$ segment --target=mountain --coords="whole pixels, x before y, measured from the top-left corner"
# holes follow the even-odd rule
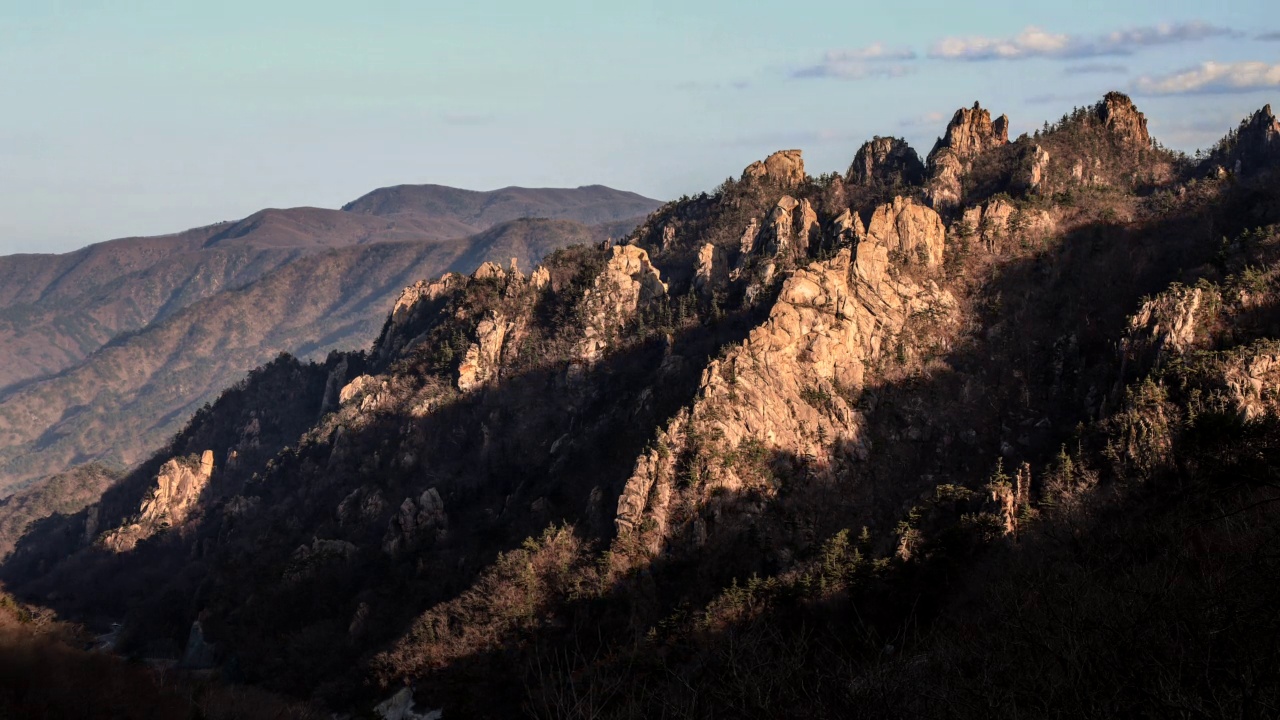
[[[349,213],[385,217],[424,216],[444,219],[469,229],[474,232],[514,218],[537,218],[571,220],[587,224],[603,224],[646,215],[655,208],[655,201],[639,195],[598,185],[567,189],[534,189],[510,187],[488,192],[480,192],[435,185],[402,185],[374,191],[344,206],[343,210]]]
[[[998,717],[1265,716],[1280,700],[1275,655],[1280,394],[1280,163],[1249,155],[1236,170],[1162,150],[1131,99],[1115,92],[1031,136],[1008,139],[1008,122],[978,105],[960,110],[924,162],[904,142],[877,138],[858,152],[848,175],[808,176],[799,151],[779,151],[714,191],[663,205],[622,242],[559,247],[533,266],[426,277],[404,289],[368,350],[330,353],[321,363],[281,356],[247,375],[85,509],[32,523],[0,571],[15,596],[94,626],[122,623],[116,650],[307,702],[319,713],[444,717]],[[1244,123],[1232,153],[1267,142],[1267,123]]]
[[[112,240],[62,255],[17,255],[0,257],[0,344],[5,362],[0,363],[0,391],[71,367],[121,333],[133,332],[221,290],[239,288],[302,256],[335,248],[386,242],[427,242],[460,239],[522,217],[545,217],[598,225],[641,217],[657,207],[657,201],[599,186],[574,189],[508,188],[486,193],[435,186],[401,186],[376,191],[350,204],[351,212],[317,208],[267,209],[236,222],[225,222],[168,236]],[[413,207],[395,204],[399,196],[421,200]]]
[[[240,287],[213,293],[135,331],[118,335],[76,365],[50,377],[36,380],[0,395],[0,488],[20,486],[41,476],[61,473],[90,460],[127,468],[142,460],[180,429],[194,411],[253,368],[285,351],[306,358],[322,357],[332,349],[348,349],[366,345],[377,333],[390,304],[402,289],[419,278],[447,272],[470,272],[485,262],[517,262],[529,268],[550,251],[565,245],[602,242],[612,230],[634,227],[635,221],[618,227],[589,227],[570,220],[513,220],[473,236],[453,241],[377,242],[302,254]]]

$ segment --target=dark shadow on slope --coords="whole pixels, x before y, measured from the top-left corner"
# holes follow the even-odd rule
[[[891,648],[920,642],[953,601],[973,586],[969,577],[993,529],[982,524],[923,539],[943,562],[899,571],[890,583],[869,575],[854,604],[813,602],[797,594],[747,627],[674,638],[663,629],[692,622],[721,592],[750,605],[749,577],[774,577],[798,561],[819,561],[827,538],[868,527],[867,555],[890,557],[902,541],[900,522],[910,523],[914,509],[928,507],[942,485],[968,489],[970,498],[947,505],[954,519],[983,509],[987,483],[1000,460],[1011,474],[1024,461],[1038,478],[1061,446],[1076,439],[1077,427],[1111,413],[1124,384],[1117,345],[1141,299],[1177,282],[1222,278],[1212,261],[1220,248],[1217,239],[1248,226],[1228,204],[1219,216],[1191,206],[1187,213],[1127,227],[1098,222],[1074,229],[1051,249],[987,267],[976,309],[980,321],[957,346],[911,371],[888,369],[890,380],[864,389],[856,400],[866,415],[872,453],[866,462],[852,465],[835,483],[815,481],[803,458],[775,456],[769,460],[779,489],[723,495],[702,516],[707,539],[700,545],[687,517],[670,532],[674,540],[662,559],[646,566],[602,597],[565,601],[534,632],[515,635],[497,651],[484,651],[421,678],[428,705],[483,717],[523,710],[508,680],[513,668],[526,667],[536,685],[543,681],[533,663],[555,661],[561,674],[558,693],[592,692],[605,707],[621,686],[636,692],[634,707],[612,705],[618,717],[658,715],[712,717],[725,713],[800,714],[817,717],[891,716],[913,687],[925,687],[917,657],[898,663]],[[1125,541],[1105,534],[1095,552],[1116,552]],[[1011,602],[1020,588],[1013,581],[992,591]],[[1113,637],[1115,642],[1147,636],[1152,624]],[[1014,571],[1029,582],[1035,565],[1014,559]],[[585,680],[594,665],[608,668],[595,687]],[[1125,657],[1098,645],[1099,657],[1108,662]],[[1122,598],[1127,588],[1103,588],[1102,597]],[[1103,620],[1093,609],[1075,617]],[[1141,536],[1140,522],[1124,531]],[[724,591],[736,580],[743,593]],[[1068,583],[1085,582],[1091,569]],[[1144,563],[1134,552],[1125,562]],[[702,684],[709,676],[724,685]],[[542,653],[529,649],[535,637]]]
[[[326,693],[350,693],[349,667],[365,652],[398,635],[417,611],[458,594],[499,552],[515,547],[550,521],[596,517],[581,529],[592,537],[609,536],[617,498],[637,456],[660,425],[695,393],[703,365],[725,344],[739,341],[759,320],[754,310],[725,318],[713,328],[697,327],[679,332],[669,341],[657,335],[612,353],[579,374],[566,373],[565,362],[537,365],[492,387],[444,403],[423,417],[371,411],[365,423],[329,437],[313,434],[260,467],[253,478],[241,475],[212,484],[203,500],[203,521],[144,540],[133,552],[116,555],[90,548],[55,566],[56,552],[28,558],[19,553],[5,568],[5,575],[25,597],[42,599],[74,617],[129,618],[124,647],[144,655],[175,655],[193,619],[207,615],[206,632],[236,661],[246,679],[307,694],[321,682],[339,683]],[[406,498],[417,498],[427,488],[435,488],[449,510],[449,534],[406,552],[383,552],[387,528]],[[314,538],[351,542],[356,550],[349,562],[296,573],[296,551]],[[126,517],[162,461],[158,457],[137,472],[128,490],[103,499],[111,517]],[[31,534],[29,546],[62,547],[76,535],[76,525],[51,521]],[[353,522],[336,511],[354,493],[377,494],[379,509],[370,518]],[[426,346],[396,373],[433,383]],[[247,496],[263,513],[228,511],[236,495]],[[349,627],[362,604],[368,609],[359,633]],[[555,306],[535,310],[537,316],[555,315]],[[46,534],[64,532],[61,545]]]

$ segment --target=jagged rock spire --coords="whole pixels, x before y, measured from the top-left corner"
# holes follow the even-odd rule
[[[1118,92],[1109,92],[1098,105],[1096,110],[1098,118],[1105,126],[1125,142],[1133,145],[1145,147],[1151,145],[1151,139],[1147,129],[1147,120],[1128,96]]]
[[[1009,118],[1004,114],[993,121],[990,112],[975,102],[972,108],[962,108],[957,110],[948,126],[944,137],[939,138],[930,154],[930,162],[940,153],[949,150],[960,160],[969,160],[985,151],[1008,143]]]
[[[925,194],[932,206],[938,209],[957,205],[961,199],[961,178],[968,170],[972,159],[985,152],[1008,144],[1009,119],[1005,114],[993,121],[990,112],[975,102],[972,108],[962,108],[955,113],[943,137],[939,138],[929,156],[927,169],[929,178],[925,190]]]
[[[1280,164],[1280,123],[1272,111],[1272,106],[1268,104],[1241,122],[1234,135],[1221,142],[1212,159],[1219,168],[1238,173],[1250,173]]]
[[[877,136],[859,149],[845,177],[849,183],[862,186],[891,186],[918,184],[924,177],[924,165],[919,156],[903,139]]]

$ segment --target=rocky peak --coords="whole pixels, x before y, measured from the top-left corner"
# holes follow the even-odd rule
[[[1253,137],[1265,144],[1269,145],[1280,143],[1280,122],[1273,113],[1271,105],[1267,104],[1242,123],[1240,135]]]
[[[473,279],[480,280],[492,279],[501,280],[506,278],[506,272],[498,265],[492,262],[486,262],[481,264],[473,274]]]
[[[972,108],[964,108],[957,110],[946,130],[944,137],[938,140],[930,155],[931,159],[939,153],[948,150],[961,160],[968,160],[990,149],[1007,144],[1009,123],[1007,115],[1002,115],[993,121],[990,113],[976,102]]]
[[[939,138],[928,158],[928,170],[929,180],[925,188],[925,195],[934,208],[952,207],[960,203],[962,191],[962,178],[968,171],[972,160],[986,151],[1008,145],[1008,117],[1003,115],[993,121],[989,112],[975,102],[973,107],[958,110],[951,121],[943,138]]]
[[[918,184],[924,176],[924,165],[916,152],[903,139],[877,136],[863,145],[858,151],[846,175],[846,179],[849,183],[864,186],[890,186]]]
[[[801,150],[796,149],[775,152],[763,161],[755,161],[744,170],[742,179],[768,180],[783,186],[788,187],[799,185],[805,180],[806,176]]]
[[[1280,124],[1269,104],[1241,122],[1233,137],[1222,144],[1215,160],[1220,167],[1238,173],[1247,173],[1267,167],[1280,164]]]
[[[1117,92],[1112,92],[1107,94],[1097,107],[1097,117],[1107,128],[1126,143],[1143,147],[1150,146],[1151,140],[1147,127],[1147,120],[1128,96]]]

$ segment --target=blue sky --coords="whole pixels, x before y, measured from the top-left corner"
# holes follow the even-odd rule
[[[694,0],[612,3],[565,0],[473,0],[469,3],[284,1],[0,0],[0,253],[65,250],[118,236],[164,233],[246,215],[262,207],[337,206],[378,186],[429,182],[479,189],[602,183],[665,199],[710,188],[773,149],[802,147],[810,173],[844,170],[861,142],[875,134],[904,136],[924,155],[956,108],[976,101],[1009,115],[1016,134],[1117,89],[1132,93],[1163,143],[1188,150],[1206,146],[1267,101],[1280,104],[1280,7],[1272,0],[1237,0],[1230,3],[1126,0],[961,5],[901,0],[874,3]]]

